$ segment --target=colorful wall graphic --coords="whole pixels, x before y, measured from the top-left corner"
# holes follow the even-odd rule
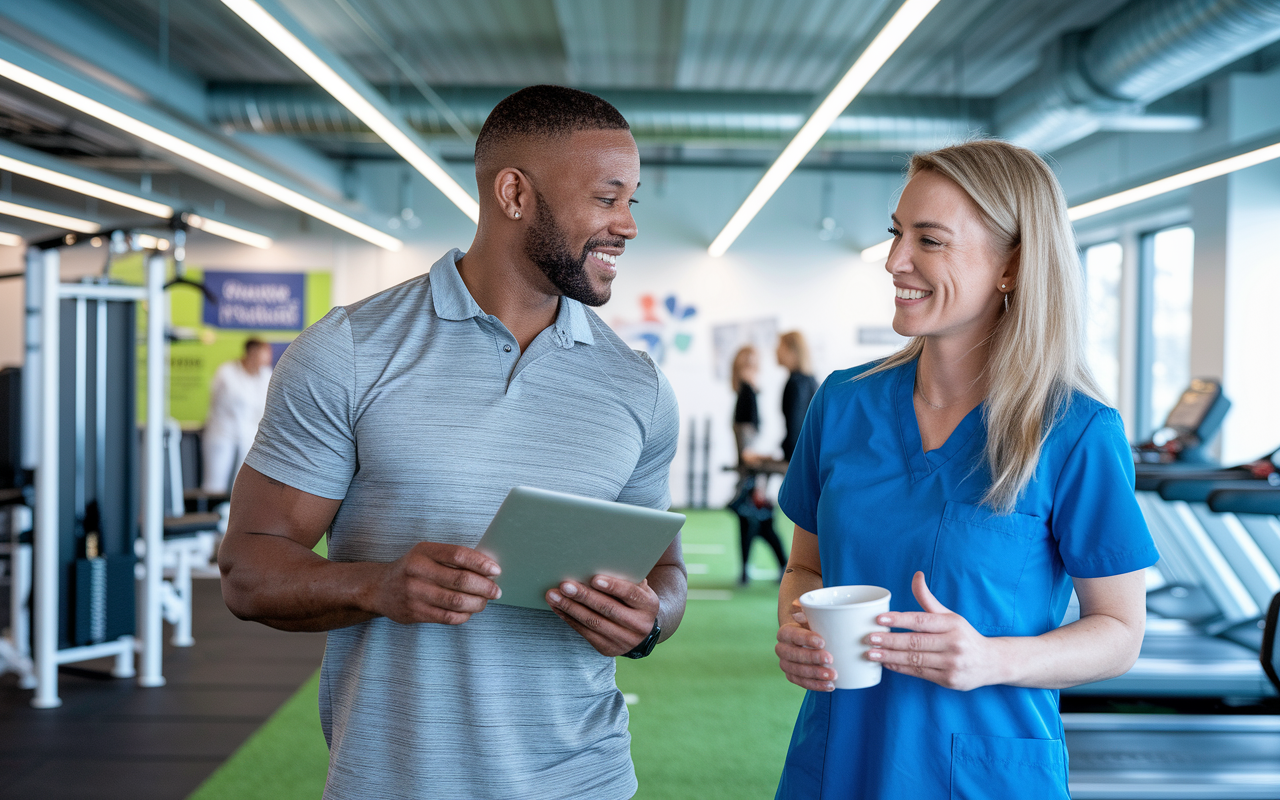
[[[623,318],[615,319],[613,326],[620,337],[634,347],[646,351],[659,365],[663,364],[670,350],[685,353],[693,342],[693,319],[697,314],[697,308],[690,304],[682,304],[676,295],[668,295],[660,305],[653,294],[644,294],[637,299],[641,312],[639,321]]]

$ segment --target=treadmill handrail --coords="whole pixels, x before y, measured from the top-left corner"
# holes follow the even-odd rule
[[[1223,476],[1210,478],[1206,477],[1180,477],[1164,480],[1159,483],[1156,490],[1164,500],[1180,500],[1190,502],[1205,502],[1210,493],[1222,489],[1232,489],[1250,481],[1266,484],[1247,473],[1227,473]]]
[[[1280,487],[1259,481],[1259,485],[1217,489],[1206,498],[1209,508],[1215,511],[1224,512],[1280,515]]]
[[[1264,623],[1262,644],[1260,650],[1260,659],[1262,667],[1267,677],[1276,688],[1280,692],[1280,676],[1277,672],[1276,664],[1277,658],[1276,648],[1277,628],[1280,624],[1280,592],[1272,598],[1268,608]]]

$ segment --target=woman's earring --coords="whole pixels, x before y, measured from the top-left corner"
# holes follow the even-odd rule
[[[1006,284],[1002,283],[999,288],[1000,288],[1001,291],[1005,291],[1006,289]]]
[[[517,211],[515,212],[514,213],[514,218],[516,219],[520,219],[521,217],[521,212]]]

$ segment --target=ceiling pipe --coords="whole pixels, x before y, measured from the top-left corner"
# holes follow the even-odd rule
[[[811,110],[812,96],[798,93],[737,93],[627,90],[602,90],[598,93],[615,104],[627,119],[638,142],[643,146],[690,145],[731,149],[771,148],[795,133]],[[870,96],[859,97],[835,122],[816,148],[822,150],[907,151],[930,148],[961,140],[992,129],[993,101],[949,96]],[[263,84],[213,84],[206,95],[208,121],[231,131],[372,141],[371,130],[324,92],[308,86]],[[1148,130],[1185,130],[1199,128],[1203,121],[1203,101],[1197,94],[1162,103],[1158,113],[1110,118],[1102,123],[1115,129],[1127,126]],[[441,88],[438,93],[464,124],[478,131],[494,106],[514,88]],[[448,149],[455,136],[452,123],[428,102],[417,100],[396,104],[395,109],[422,136]]]
[[[1051,152],[1097,131],[1123,124],[1125,118],[1140,118],[1146,106],[1273,42],[1280,39],[1280,0],[1132,0],[1095,28],[1069,33],[1047,48],[1038,69],[997,98],[993,115],[997,134],[1034,149]]]

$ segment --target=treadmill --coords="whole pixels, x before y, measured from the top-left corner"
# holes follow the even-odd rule
[[[1232,474],[1244,474],[1244,469],[1222,468],[1211,459],[1204,450],[1216,435],[1232,403],[1223,393],[1220,383],[1214,379],[1196,378],[1184,391],[1161,427],[1148,440],[1133,446],[1135,465],[1135,488],[1139,491],[1154,491],[1160,481],[1177,476],[1230,479]]]
[[[1266,462],[1219,470],[1203,460],[1140,462],[1137,498],[1162,557],[1147,573],[1147,630],[1138,662],[1123,676],[1062,691],[1063,721],[1071,757],[1070,785],[1074,798],[1280,798],[1280,680],[1276,675],[1276,619],[1280,611],[1280,487],[1271,486],[1263,473],[1280,474],[1280,460],[1274,452]],[[1193,454],[1213,436],[1225,412],[1216,382],[1197,381],[1188,389],[1166,424]],[[1138,448],[1134,459],[1157,450]]]

